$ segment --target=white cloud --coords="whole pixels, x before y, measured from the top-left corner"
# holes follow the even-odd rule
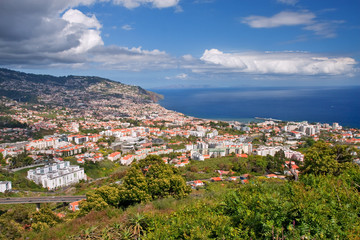
[[[309,12],[297,12],[283,11],[271,17],[257,16],[253,16],[245,17],[242,22],[254,28],[271,28],[283,26],[306,25],[313,23],[313,19],[316,17],[313,13]]]
[[[127,8],[132,9],[140,6],[143,5],[151,4],[152,7],[157,8],[164,8],[173,7],[177,6],[180,0],[113,0],[113,3],[119,5],[121,5]]]
[[[131,26],[132,25],[126,24],[122,26],[122,29],[128,31],[133,30],[133,27]]]
[[[286,26],[303,26],[303,30],[313,31],[316,35],[327,38],[331,38],[336,37],[335,31],[339,24],[345,23],[343,20],[329,21],[319,20],[315,14],[311,12],[307,11],[296,12],[288,11],[284,11],[270,17],[262,16],[255,16],[255,15],[243,18],[241,22],[248,25],[253,28],[272,28]]]
[[[98,66],[107,68],[138,71],[142,69],[154,69],[176,67],[175,60],[162,51],[158,50],[144,50],[140,48],[132,48],[117,46],[105,46],[101,34],[102,25],[98,20],[95,15],[87,15],[80,11],[72,8],[81,5],[89,5],[101,1],[111,1],[109,0],[65,0],[61,1],[55,0],[14,0],[10,1],[5,1],[0,9],[0,64],[4,66],[29,67],[36,65],[56,67],[91,67]],[[155,7],[163,8],[179,2],[172,0],[170,1],[148,0],[146,1],[136,1],[141,4],[151,4]],[[123,28],[129,29],[129,25]]]
[[[184,73],[180,73],[182,74],[177,74],[179,75],[175,76],[175,78],[180,79],[184,79],[188,78],[188,75]]]
[[[133,71],[139,71],[145,69],[155,69],[174,68],[176,65],[175,60],[169,56],[166,52],[155,49],[156,50],[144,50],[140,47],[134,48],[136,47],[131,48],[121,47],[113,45],[114,46],[101,46],[93,49],[89,51],[88,60],[91,63],[97,63],[106,68],[111,69]]]
[[[300,0],[277,0],[277,2],[289,5],[294,5]]]
[[[80,24],[88,28],[92,28],[99,29],[103,26],[97,20],[95,15],[93,15],[90,17],[87,16],[78,10],[74,9],[69,9],[63,14],[62,19],[66,20],[67,21],[71,24]]]
[[[333,58],[302,52],[290,52],[242,53],[224,53],[216,49],[209,50],[206,50],[200,59],[208,66],[203,66],[198,69],[194,68],[195,71],[236,72],[255,74],[285,74],[308,75],[337,75],[346,74],[351,75],[356,71],[355,66],[356,62],[353,58],[343,57]]]
[[[180,74],[173,76],[166,76],[165,79],[170,80],[175,79],[184,80],[188,78],[188,74],[184,73],[180,73]]]
[[[327,38],[333,38],[337,36],[335,31],[338,26],[339,25],[345,22],[343,21],[331,21],[329,22],[317,22],[315,23],[304,27],[305,30],[313,31],[316,35],[321,36]]]
[[[90,17],[87,16],[78,10],[70,9],[63,14],[62,18],[68,22],[68,25],[64,28],[63,33],[64,36],[69,36],[78,34],[78,38],[79,44],[75,47],[67,50],[65,53],[83,53],[97,46],[100,46],[104,44],[100,35],[102,33],[98,30],[102,27],[94,15]]]

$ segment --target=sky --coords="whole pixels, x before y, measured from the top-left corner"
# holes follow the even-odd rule
[[[203,88],[256,86],[345,86],[360,85],[360,0],[184,0],[0,0],[0,66],[29,73],[50,74],[58,76],[71,75],[86,75],[103,77],[133,85],[139,85],[147,89],[174,88]]]

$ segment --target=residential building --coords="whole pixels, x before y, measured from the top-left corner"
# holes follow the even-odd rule
[[[4,193],[6,191],[11,191],[12,189],[12,185],[11,181],[0,181],[0,192]]]
[[[86,180],[86,176],[83,169],[78,166],[70,165],[69,160],[64,162],[56,163],[43,167],[39,167],[35,169],[28,171],[27,178],[44,187],[50,190],[61,187],[64,187],[72,184],[77,183],[81,180]]]
[[[108,158],[109,160],[114,161],[118,160],[121,156],[121,153],[119,152],[115,152],[110,154],[109,153]]]

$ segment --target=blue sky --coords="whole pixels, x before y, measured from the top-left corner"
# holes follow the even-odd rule
[[[27,72],[61,75],[95,75],[151,89],[162,88],[263,86],[325,86],[360,85],[359,67],[360,55],[360,0],[354,0],[158,0],[6,0],[0,2],[0,66]]]

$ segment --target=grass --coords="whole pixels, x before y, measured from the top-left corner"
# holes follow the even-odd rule
[[[234,160],[239,160],[239,158],[235,157],[221,157],[219,158],[213,158],[207,159],[204,161],[200,161],[192,160],[186,167],[182,168],[180,168],[181,173],[185,176],[186,180],[209,179],[207,178],[216,177],[220,174],[214,171],[219,170],[230,170]]]
[[[116,162],[113,162],[109,160],[104,160],[99,162],[95,162],[87,161],[83,164],[79,164],[76,159],[75,157],[65,157],[64,160],[66,161],[70,161],[71,165],[78,165],[84,168],[85,174],[89,177],[93,179],[103,178],[104,177],[108,177],[113,174],[127,170],[130,167],[126,166],[123,166]]]
[[[12,188],[15,190],[34,191],[46,192],[47,190],[34,182],[27,179],[27,174],[28,170],[36,168],[37,167],[33,167],[31,168],[23,169],[13,173],[4,172],[0,172],[0,181],[4,181],[4,180],[13,182],[12,183]]]
[[[84,169],[86,174],[90,177],[94,179],[96,179],[110,176],[112,174],[123,171],[127,170],[129,167],[127,166],[123,166],[118,163],[115,163],[109,160],[105,160],[103,161],[94,163],[92,162],[86,162],[84,165]]]

